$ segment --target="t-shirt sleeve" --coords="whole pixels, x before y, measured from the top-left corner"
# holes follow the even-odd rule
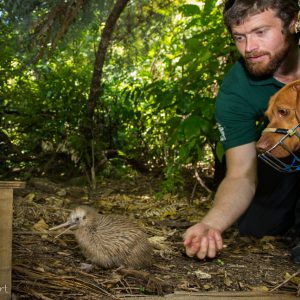
[[[216,104],[216,118],[220,133],[221,134],[220,139],[222,143],[225,150],[238,146],[246,144],[257,140],[257,136],[256,123],[254,115],[251,110],[251,106],[248,105],[247,100],[243,98],[242,94],[240,94],[234,91],[234,84],[233,86],[228,88],[221,87],[217,97]],[[248,93],[245,90],[244,93]]]

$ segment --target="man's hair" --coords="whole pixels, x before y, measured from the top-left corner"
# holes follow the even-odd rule
[[[224,22],[230,33],[233,25],[240,25],[248,17],[265,11],[271,9],[275,11],[277,17],[282,20],[284,29],[288,31],[288,27],[293,19],[297,16],[299,9],[298,0],[226,0],[223,12]]]

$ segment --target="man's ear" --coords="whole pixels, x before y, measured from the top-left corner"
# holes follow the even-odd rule
[[[298,32],[299,31],[299,27],[298,16],[297,14],[292,20],[289,26],[289,32],[292,34],[294,34]]]

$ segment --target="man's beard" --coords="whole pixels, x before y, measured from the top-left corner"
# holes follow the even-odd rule
[[[288,37],[286,37],[285,42],[282,48],[272,56],[269,52],[265,51],[259,52],[251,52],[246,54],[244,58],[245,63],[247,70],[248,68],[249,73],[255,76],[260,77],[264,76],[273,75],[277,70],[280,66],[286,57],[291,47],[291,39]],[[265,55],[269,56],[269,60],[270,59],[268,63],[262,62],[252,62],[248,59],[246,58],[250,57],[254,57],[261,56],[261,55]]]

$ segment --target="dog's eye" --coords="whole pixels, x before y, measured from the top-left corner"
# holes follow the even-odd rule
[[[284,117],[288,116],[289,114],[289,110],[287,109],[279,108],[277,112],[278,112],[279,116]]]

